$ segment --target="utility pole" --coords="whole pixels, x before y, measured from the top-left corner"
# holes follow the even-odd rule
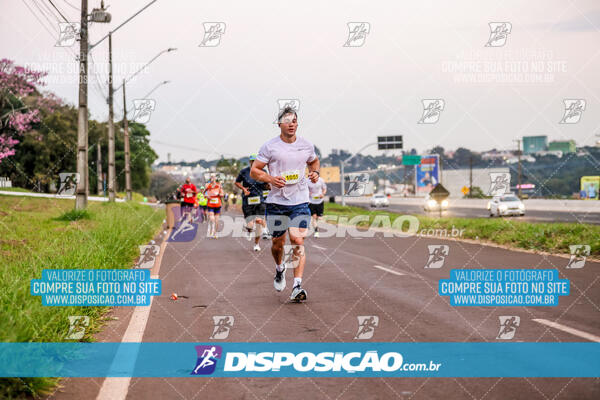
[[[128,202],[132,200],[130,165],[130,148],[129,137],[128,124],[126,104],[126,94],[125,79],[123,79],[123,116],[124,138],[125,164],[125,176],[126,196]]]
[[[108,36],[109,44],[109,96],[108,101],[109,105],[108,126],[108,189],[109,201],[114,202],[115,200],[115,180],[116,176],[115,169],[115,141],[114,122],[113,99],[113,85],[112,62],[112,32],[110,32]]]
[[[472,176],[473,159],[472,154],[469,159],[470,174],[469,177],[469,197],[472,197],[472,186],[473,174]]]
[[[521,195],[521,139],[516,139],[517,145],[518,166],[518,184],[517,189],[518,187],[518,196],[520,199]]]
[[[98,196],[101,196],[103,191],[103,187],[102,166],[101,145],[101,137],[99,137],[96,145],[97,151],[97,162],[96,160],[97,166],[96,170],[97,178],[97,192]]]
[[[81,5],[81,15],[79,69],[79,97],[78,120],[77,161],[77,172],[79,175],[79,180],[76,190],[76,198],[75,209],[82,210],[87,207],[88,179],[88,116],[87,101],[88,49],[87,0],[82,0]]]

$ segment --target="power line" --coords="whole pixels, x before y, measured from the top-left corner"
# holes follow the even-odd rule
[[[72,8],[78,11],[79,12],[80,12],[80,8],[77,7],[73,5],[68,1],[66,0],[61,0]]]
[[[53,7],[65,21],[67,23],[71,23],[67,19],[62,13],[55,5],[52,1],[53,0],[48,0],[49,2]]]
[[[27,3],[25,0],[22,0],[22,1],[28,9],[34,16],[37,19],[41,26],[43,26],[46,31],[55,39],[55,34],[48,29],[48,28],[41,20],[38,16],[33,10]]]

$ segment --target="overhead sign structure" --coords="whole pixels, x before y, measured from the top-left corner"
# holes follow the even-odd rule
[[[403,149],[403,137],[400,135],[396,136],[378,136],[377,138],[378,150],[401,149]]]
[[[419,165],[421,162],[421,156],[419,155],[403,155],[402,158],[402,165]]]
[[[439,182],[439,155],[435,154],[433,155],[426,155],[421,157],[421,163],[416,167],[415,182],[416,195],[424,195],[430,192]]]

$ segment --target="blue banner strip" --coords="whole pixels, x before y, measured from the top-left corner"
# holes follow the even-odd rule
[[[216,343],[0,343],[0,377],[7,377],[275,377],[536,377],[600,377],[600,343],[594,343],[353,343],[240,343],[220,342]]]

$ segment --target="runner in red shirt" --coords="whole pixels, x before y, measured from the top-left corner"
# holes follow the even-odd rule
[[[218,238],[216,232],[218,228],[218,221],[221,210],[221,206],[222,204],[221,199],[224,195],[224,193],[221,184],[217,182],[215,174],[211,174],[210,179],[212,180],[206,186],[204,193],[208,199],[207,208],[209,219],[208,234],[207,232],[208,237]]]
[[[195,203],[196,199],[197,189],[195,185],[191,183],[191,178],[187,177],[185,182],[182,186],[180,190],[182,197],[181,209],[182,211],[182,218],[187,215],[191,223],[192,217],[192,213]]]

